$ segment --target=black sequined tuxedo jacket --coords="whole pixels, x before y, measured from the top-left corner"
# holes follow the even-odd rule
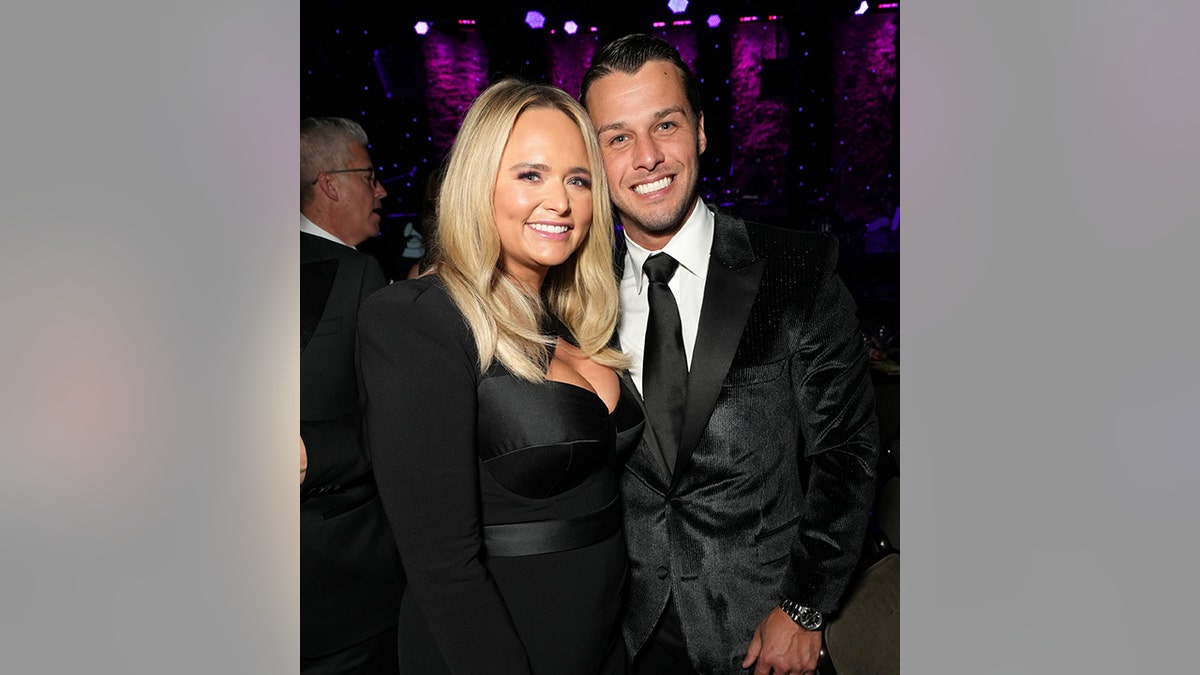
[[[785,597],[829,613],[836,608],[860,554],[873,492],[878,445],[872,386],[854,303],[836,274],[837,241],[829,236],[764,226],[718,212],[697,338],[690,367],[682,440],[675,469],[671,474],[649,431],[624,468],[622,487],[632,577],[623,627],[631,656],[644,646],[670,596],[674,595],[689,657],[703,673],[738,673],[756,625]],[[618,244],[617,260],[624,264],[624,240]]]

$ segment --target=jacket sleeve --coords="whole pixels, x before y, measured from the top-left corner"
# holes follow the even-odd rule
[[[859,560],[874,494],[878,449],[878,426],[874,410],[874,394],[866,351],[859,329],[856,306],[843,282],[833,272],[837,254],[835,245],[831,245],[822,266],[810,311],[804,316],[799,348],[794,354],[792,387],[800,411],[803,454],[797,461],[808,464],[808,480],[797,534],[791,548],[791,563],[780,589],[781,596],[827,613],[835,610]]]
[[[416,281],[396,283],[371,296],[360,311],[361,368],[366,396],[366,428],[378,486],[408,580],[407,592],[412,593],[452,673],[528,673],[527,659],[504,602],[482,558],[480,499],[476,437],[476,388],[479,375],[475,345],[460,313],[440,286]]]

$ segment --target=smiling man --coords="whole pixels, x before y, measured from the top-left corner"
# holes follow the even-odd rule
[[[868,364],[850,294],[834,273],[837,241],[826,236],[746,222],[715,210],[698,197],[699,159],[707,147],[698,81],[669,42],[640,33],[617,40],[600,51],[583,79],[580,96],[597,130],[612,199],[626,236],[616,253],[622,270],[620,344],[634,362],[629,372],[646,410],[647,432],[624,468],[622,490],[632,581],[623,625],[634,674],[707,673],[814,673],[821,645],[823,617],[835,611],[859,557],[873,493],[879,441]]]

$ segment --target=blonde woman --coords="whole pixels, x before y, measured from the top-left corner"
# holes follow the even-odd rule
[[[367,401],[367,433],[379,489],[409,579],[398,626],[402,673],[624,673],[626,657],[618,623],[627,565],[617,487],[620,462],[639,440],[643,423],[640,408],[618,376],[629,361],[609,344],[615,330],[619,299],[613,267],[613,222],[601,154],[585,110],[568,94],[551,86],[508,79],[489,86],[469,109],[450,154],[438,201],[431,274],[394,284],[370,297],[360,312],[361,365]]]

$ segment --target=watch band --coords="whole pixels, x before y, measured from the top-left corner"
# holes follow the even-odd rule
[[[783,599],[780,603],[781,608],[793,621],[806,630],[817,630],[823,625],[823,617],[820,611],[809,607],[803,606],[789,599]]]

